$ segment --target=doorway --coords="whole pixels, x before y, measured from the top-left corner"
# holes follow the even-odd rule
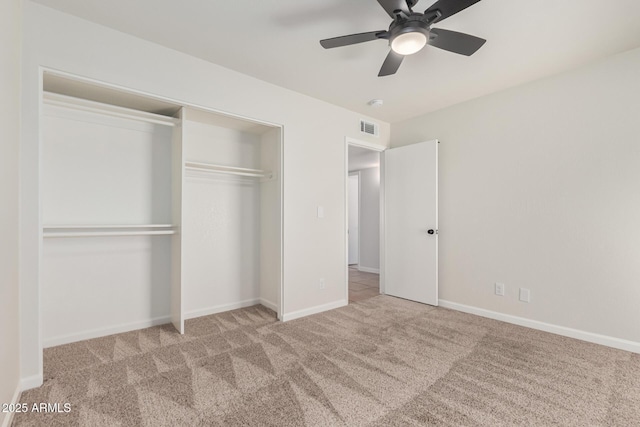
[[[367,299],[379,295],[381,290],[380,281],[381,202],[380,165],[382,147],[370,147],[358,142],[347,141],[347,276],[348,299],[350,303]]]
[[[345,256],[345,297],[350,302],[373,297],[378,294],[384,294],[431,305],[438,306],[438,140],[426,141],[389,149],[379,145],[346,138],[345,149]],[[378,173],[377,178],[378,209],[372,211],[378,214],[378,236],[365,242],[367,233],[363,216],[365,207],[363,186],[366,180],[364,171],[375,166],[374,162],[366,164],[366,157],[376,158],[370,152],[377,154]],[[349,173],[360,170],[359,185],[358,263],[350,267],[348,262],[349,244],[348,233]],[[377,252],[377,268],[373,268],[365,253],[365,248],[370,252]],[[360,156],[364,165],[355,163]]]

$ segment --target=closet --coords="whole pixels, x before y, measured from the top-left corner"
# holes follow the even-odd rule
[[[183,138],[182,143],[185,169],[182,211],[182,253],[184,310],[189,318],[258,303],[277,311],[277,287],[272,284],[280,282],[280,218],[279,175],[280,165],[279,148],[280,134],[279,130],[194,109],[183,109]]]
[[[181,334],[186,319],[261,303],[280,315],[282,303],[282,201],[281,128],[126,91],[83,80],[46,72],[44,76],[43,106],[41,112],[41,239],[40,311],[44,347],[172,322]]]

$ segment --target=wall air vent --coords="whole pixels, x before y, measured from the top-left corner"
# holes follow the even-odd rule
[[[368,134],[374,136],[379,136],[379,127],[377,123],[375,123],[360,119],[360,131],[363,133]]]

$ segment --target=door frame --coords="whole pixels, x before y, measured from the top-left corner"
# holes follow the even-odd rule
[[[355,139],[350,137],[345,137],[345,159],[343,175],[344,183],[344,217],[345,221],[344,238],[345,257],[344,262],[344,284],[345,300],[348,304],[349,296],[349,288],[348,284],[349,280],[348,237],[348,187],[349,183],[348,179],[349,175],[349,146],[355,146],[371,150],[380,153],[380,234],[379,250],[380,270],[380,293],[384,293],[384,271],[385,266],[384,257],[384,242],[385,230],[384,226],[385,222],[384,215],[384,156],[381,154],[390,147],[383,145]]]

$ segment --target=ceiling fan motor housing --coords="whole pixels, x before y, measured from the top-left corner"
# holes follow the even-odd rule
[[[392,49],[401,54],[410,54],[419,51],[430,37],[430,24],[424,20],[424,14],[414,13],[406,18],[400,18],[400,17],[392,22],[389,28],[389,43]],[[405,40],[400,40],[411,36],[408,34],[415,34],[419,39],[423,39],[417,34],[422,34],[424,38],[416,47],[408,52],[404,52],[394,47],[394,41],[396,41],[396,45],[407,41]]]

